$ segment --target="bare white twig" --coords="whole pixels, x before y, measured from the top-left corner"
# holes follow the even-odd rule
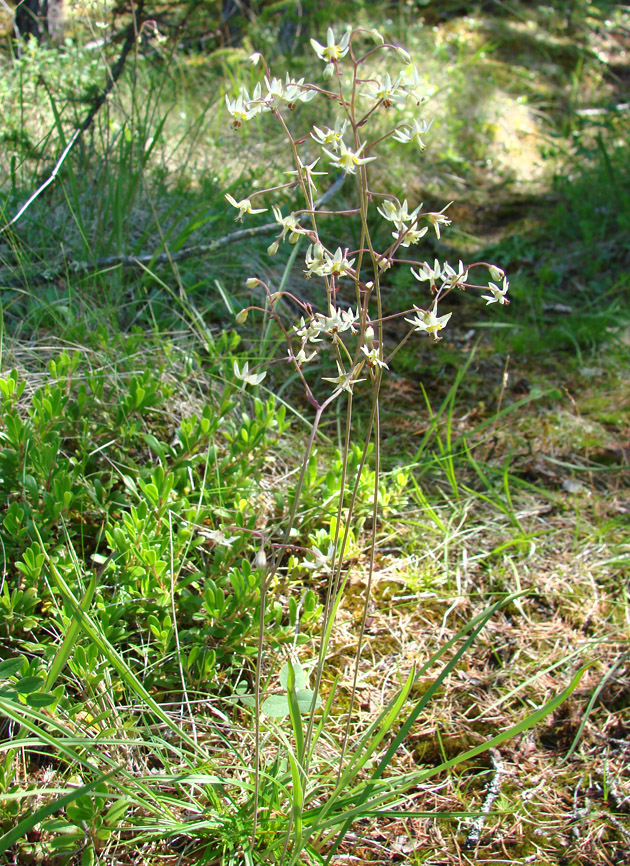
[[[36,190],[22,206],[14,217],[4,226],[0,230],[0,235],[4,232],[20,219],[33,202],[40,196],[45,189],[53,183],[67,156],[73,147],[75,142],[83,130],[79,128],[73,134],[69,142],[64,149],[51,174],[41,186]]]
[[[465,847],[469,850],[477,846],[479,842],[482,829],[496,799],[500,793],[502,781],[505,771],[501,756],[497,749],[490,749],[489,752],[491,765],[493,770],[493,774],[487,789],[485,798],[481,808],[481,813],[474,821],[465,843]]]

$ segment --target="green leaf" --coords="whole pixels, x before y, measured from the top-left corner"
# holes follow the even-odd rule
[[[108,810],[104,817],[105,823],[117,825],[128,811],[131,802],[130,798],[122,797],[113,803],[112,805]]]
[[[320,699],[312,689],[299,689],[296,693],[297,700],[299,707],[301,713],[310,713],[314,707],[320,706]]]
[[[295,686],[296,692],[307,687],[307,680],[306,673],[298,661],[292,664],[295,680]],[[281,684],[284,689],[288,689],[288,682],[289,676],[290,664],[288,661],[282,668],[279,675],[279,679]]]
[[[5,679],[18,673],[23,667],[26,661],[25,656],[18,656],[20,657],[10,659],[0,662],[0,679]]]
[[[78,617],[74,615],[63,641],[56,653],[47,676],[44,688],[48,690],[52,689],[56,681],[65,667],[70,656],[74,645],[80,632],[80,623]],[[86,611],[90,608],[96,587],[97,576],[96,571],[92,576],[85,593],[79,605],[82,611]]]
[[[261,712],[273,718],[285,718],[289,713],[289,699],[287,694],[273,695],[264,701],[261,707]],[[312,689],[299,689],[295,694],[300,713],[306,714],[311,712],[314,706],[319,706],[319,698]]]
[[[29,694],[38,690],[44,683],[44,679],[41,677],[29,676],[31,677],[26,677],[17,682],[15,686],[16,690],[21,694]]]
[[[41,708],[49,706],[56,702],[57,698],[54,694],[48,693],[41,693],[37,692],[27,695],[26,701],[29,706],[36,708]]]
[[[261,712],[273,718],[283,718],[289,714],[289,707],[288,698],[286,694],[280,695],[273,695],[269,697],[262,703]]]

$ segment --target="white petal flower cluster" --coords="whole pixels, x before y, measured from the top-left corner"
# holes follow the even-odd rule
[[[341,125],[338,118],[333,129],[326,127],[322,129],[314,125],[311,136],[316,142],[324,147],[328,145],[334,152],[338,151],[343,140],[343,136],[347,126],[347,119]]]
[[[263,110],[277,107],[279,103],[285,103],[292,107],[299,102],[309,102],[315,97],[317,92],[313,89],[304,84],[304,77],[298,80],[290,78],[288,72],[284,82],[279,78],[275,78],[269,79],[266,75],[264,80],[267,91],[267,95],[261,99],[261,103]]]
[[[409,248],[410,244],[416,243],[427,233],[428,229],[426,226],[418,229],[417,224],[418,216],[422,207],[422,203],[409,214],[407,200],[405,199],[402,205],[397,205],[392,200],[386,199],[377,211],[387,220],[393,222],[396,227],[397,231],[392,232],[392,237],[398,241],[400,246]]]
[[[418,272],[411,267],[411,272],[416,279],[421,282],[428,281],[431,290],[435,291],[438,281],[440,290],[457,287],[463,287],[468,278],[468,271],[460,260],[457,271],[446,261],[443,266],[436,258],[432,267],[427,261],[423,263]]]
[[[412,318],[405,318],[405,320],[414,327],[414,330],[420,333],[427,333],[433,337],[434,341],[440,340],[438,333],[446,326],[452,314],[451,312],[441,317],[437,317],[437,308],[433,308],[428,311],[423,310],[414,305],[414,309],[417,314]]]
[[[307,278],[313,275],[322,276],[328,276],[341,277],[347,275],[354,275],[353,266],[356,259],[348,259],[346,253],[339,247],[332,256],[324,248],[320,242],[309,246],[305,258],[306,269],[305,271]]]
[[[400,47],[395,50],[399,57],[406,65],[393,81],[390,74],[386,73],[382,80],[374,84],[370,84],[361,94],[375,100],[381,100],[384,107],[388,108],[392,106],[402,107],[411,96],[418,104],[422,99],[417,90],[421,83],[419,74],[415,66],[411,64],[409,54]],[[428,127],[422,131],[427,131]]]
[[[407,143],[414,142],[419,146],[420,150],[424,150],[426,146],[422,138],[427,133],[431,126],[433,121],[427,122],[423,120],[413,119],[410,123],[398,128],[392,137],[396,140],[402,143]]]
[[[233,124],[234,128],[238,128],[245,122],[260,113],[263,109],[259,101],[261,96],[261,86],[259,82],[256,86],[253,97],[251,99],[248,92],[244,87],[241,87],[238,96],[232,101],[227,94],[225,98],[228,112],[234,119]]]
[[[422,203],[409,214],[408,203],[406,198],[400,206],[390,199],[386,199],[377,211],[387,220],[393,222],[399,230],[403,228],[406,223],[411,222],[415,222],[422,207]]]
[[[391,107],[392,105],[401,106],[406,102],[408,95],[405,88],[405,74],[401,72],[393,82],[390,75],[386,73],[383,80],[367,88],[363,91],[363,95],[376,100],[381,100],[385,108]]]
[[[232,100],[226,94],[226,104],[228,112],[234,119],[233,126],[237,128],[260,113],[277,108],[282,102],[293,108],[297,102],[310,102],[316,95],[317,91],[305,84],[304,78],[297,80],[292,78],[287,74],[285,80],[278,78],[265,76],[264,81],[266,91],[264,95],[261,82],[257,83],[251,96],[245,87],[241,87],[236,98]]]
[[[317,313],[307,323],[303,316],[293,333],[302,341],[299,351],[290,353],[300,367],[307,363],[317,356],[317,350],[312,350],[312,344],[321,343],[324,336],[330,337],[333,343],[339,342],[339,335],[347,331],[353,334],[357,334],[357,326],[360,317],[358,309],[355,313],[352,309],[344,310],[331,306],[329,314]],[[345,383],[348,375],[340,369],[339,376],[334,378],[335,384]],[[344,385],[342,389],[347,390]]]
[[[354,335],[357,331],[356,327],[360,317],[358,309],[355,313],[351,308],[345,311],[331,306],[329,314],[317,313],[307,324],[302,316],[295,333],[303,342],[303,347],[308,342],[312,343],[321,342],[322,334],[326,334],[336,341],[339,334],[349,331]]]

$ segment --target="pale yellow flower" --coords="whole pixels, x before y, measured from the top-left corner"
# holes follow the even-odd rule
[[[248,198],[238,201],[232,196],[226,193],[225,198],[231,205],[239,210],[238,215],[234,218],[238,221],[242,221],[244,213],[255,214],[263,212],[267,210],[267,208],[253,208],[251,201]]]

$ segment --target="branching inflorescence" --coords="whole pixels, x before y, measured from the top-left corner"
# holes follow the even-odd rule
[[[278,204],[271,205],[280,233],[267,250],[273,256],[284,241],[294,244],[302,237],[306,238],[305,276],[319,276],[326,284],[327,309],[316,313],[311,302],[290,297],[302,307],[305,315],[290,327],[281,322],[276,303],[285,292],[272,292],[262,280],[251,278],[247,286],[261,285],[266,291],[271,314],[280,324],[287,341],[287,360],[294,365],[313,404],[319,406],[303,369],[326,348],[332,349],[340,375],[325,380],[335,384],[335,395],[352,391],[354,384],[368,376],[374,383],[388,364],[383,345],[381,284],[383,275],[392,265],[408,265],[415,280],[428,283],[428,300],[409,309],[386,314],[388,319],[403,317],[416,333],[426,333],[436,341],[452,316],[440,306],[452,290],[482,289],[485,302],[507,304],[508,283],[501,268],[481,263],[453,268],[449,263],[398,257],[401,249],[415,247],[431,229],[439,240],[442,229],[451,225],[446,206],[439,212],[424,211],[422,203],[411,210],[407,198],[401,202],[393,193],[373,191],[369,183],[370,164],[378,159],[377,145],[389,138],[425,149],[424,139],[432,124],[421,118],[401,121],[374,141],[367,136],[370,118],[380,109],[396,109],[423,102],[418,72],[404,48],[388,43],[376,31],[348,30],[339,38],[329,27],[325,46],[312,39],[314,53],[325,63],[323,75],[331,87],[320,87],[301,79],[272,77],[260,53],[252,55],[251,62],[264,68],[264,76],[251,95],[243,87],[235,99],[225,98],[235,129],[265,111],[277,118],[292,152],[294,168],[287,173],[295,178],[281,187],[253,192],[241,202],[226,194],[227,201],[239,210],[236,219],[267,209],[251,204],[280,189],[301,188],[305,203],[304,209],[284,215]],[[324,165],[356,178],[360,207],[354,211],[361,224],[361,246],[355,250],[328,247],[320,232],[321,216],[313,205],[320,177],[328,175]],[[316,99],[328,99],[339,107],[333,127],[314,127],[298,137],[290,131],[288,117],[298,103]],[[368,220],[372,208],[391,225],[391,244],[380,252],[374,248]],[[402,67],[393,78],[389,72],[380,81],[370,76],[367,63],[378,52],[389,52]],[[343,310],[336,299],[342,280],[354,285],[357,306]],[[309,164],[302,163],[297,146],[308,138],[321,148],[321,156]],[[469,280],[471,269],[481,266],[489,270],[493,281],[479,286]],[[358,57],[354,47],[369,37],[377,44]],[[251,307],[237,315],[242,324]],[[357,335],[350,345],[345,340],[351,335]]]

